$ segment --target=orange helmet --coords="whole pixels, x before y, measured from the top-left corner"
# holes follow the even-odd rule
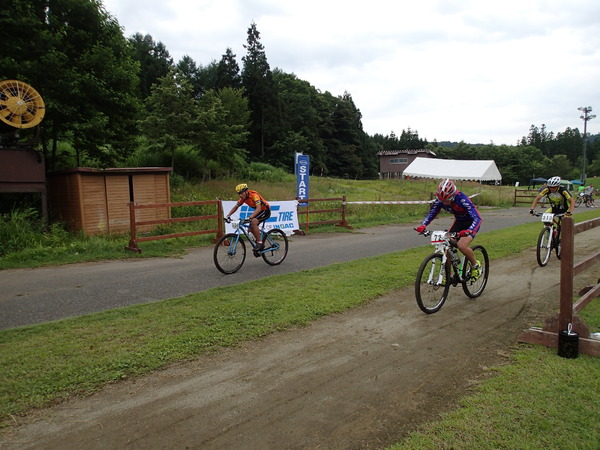
[[[438,199],[442,202],[448,200],[452,201],[457,191],[456,186],[451,179],[446,179],[439,183],[437,190],[436,195]]]

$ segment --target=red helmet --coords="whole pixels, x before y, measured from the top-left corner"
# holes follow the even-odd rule
[[[456,185],[449,179],[444,179],[438,186],[436,194],[437,198],[441,201],[449,200],[452,201],[457,191]]]

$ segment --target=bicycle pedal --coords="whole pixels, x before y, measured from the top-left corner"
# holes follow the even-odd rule
[[[258,258],[259,256],[260,258],[260,253],[257,251],[253,251],[254,256]]]

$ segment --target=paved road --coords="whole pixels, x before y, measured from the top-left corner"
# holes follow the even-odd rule
[[[349,233],[330,233],[291,237],[289,255],[282,265],[273,267],[266,265],[262,259],[248,258],[240,271],[232,275],[224,275],[217,271],[212,260],[212,248],[193,249],[184,257],[101,262],[32,269],[0,270],[0,329],[5,329],[44,322],[131,305],[176,297],[220,286],[232,285],[273,275],[288,273],[401,250],[426,244],[426,240],[413,232],[414,225],[380,226]],[[481,210],[484,217],[483,232],[512,226],[534,220],[527,214],[528,208],[518,207],[500,210]],[[444,215],[434,222],[435,228],[449,227],[452,216]]]

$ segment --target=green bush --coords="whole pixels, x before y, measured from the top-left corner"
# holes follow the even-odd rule
[[[289,181],[293,177],[284,170],[265,163],[253,162],[245,167],[240,177],[246,180],[251,181],[274,182],[278,182]]]

